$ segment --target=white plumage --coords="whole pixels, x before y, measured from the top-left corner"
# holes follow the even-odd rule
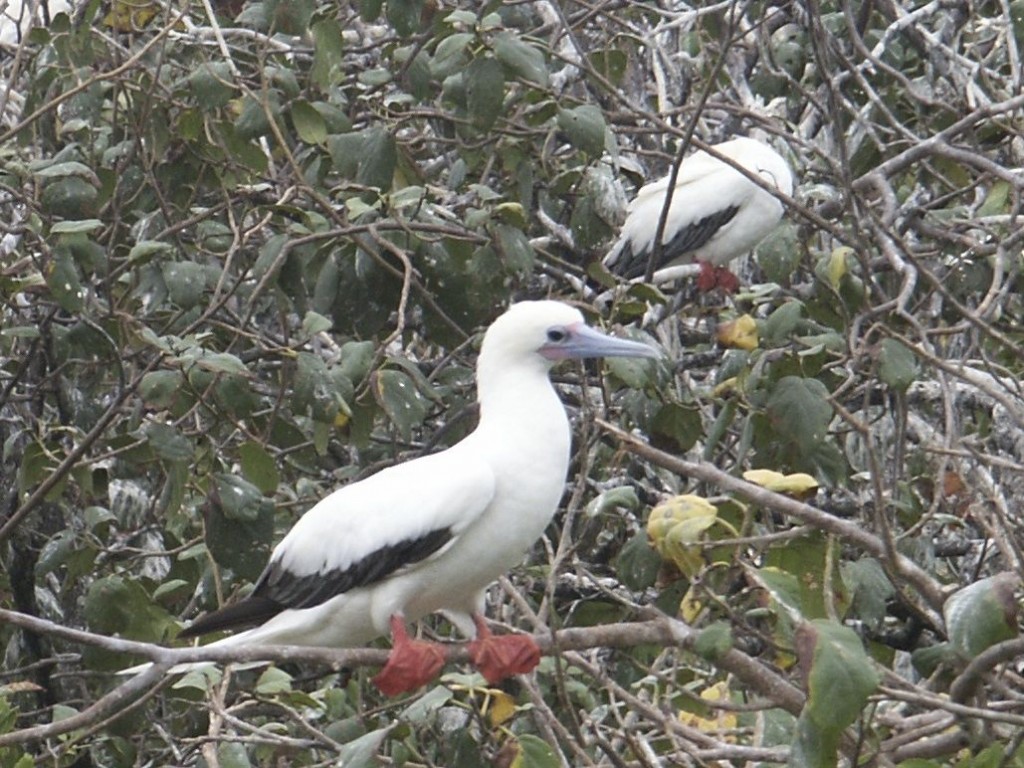
[[[775,195],[754,183],[733,167],[703,151],[698,151],[683,160],[680,165],[662,238],[662,251],[654,270],[695,261],[718,268],[750,250],[776,226],[783,213],[783,206]],[[646,274],[668,188],[669,176],[642,187],[630,204],[620,236],[603,261],[610,271],[628,279]],[[714,150],[761,177],[764,181],[787,195],[793,192],[793,174],[786,160],[767,145],[750,138],[739,138],[713,146]]]
[[[514,655],[523,652],[524,636],[490,637],[482,624],[485,587],[518,561],[548,525],[563,492],[570,454],[570,430],[565,411],[548,378],[548,370],[560,359],[606,356],[657,356],[653,347],[609,337],[587,327],[579,311],[556,301],[518,303],[493,323],[484,338],[477,369],[480,422],[475,431],[446,451],[397,465],[330,494],[303,516],[275,549],[251,596],[198,620],[182,634],[193,635],[257,622],[261,625],[219,641],[214,645],[291,644],[346,647],[359,645],[393,630],[396,648],[377,683],[387,694],[412,689],[435,673],[444,657],[405,637],[404,623],[441,609],[456,613],[462,630],[471,631],[470,615],[487,636],[483,641]],[[536,659],[508,669],[484,659],[476,663],[489,679],[532,667]],[[393,659],[415,645],[414,653],[389,674]],[[409,672],[422,663],[432,669]]]

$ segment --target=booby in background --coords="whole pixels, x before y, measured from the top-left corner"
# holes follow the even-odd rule
[[[664,280],[664,268],[695,262],[701,265],[697,287],[704,292],[718,286],[733,292],[738,286],[737,278],[724,266],[730,261],[750,251],[779,223],[784,211],[783,205],[773,193],[757,185],[733,167],[703,151],[697,151],[683,160],[679,167],[663,234],[660,258],[654,265],[654,281]],[[629,205],[620,236],[602,262],[611,272],[627,279],[642,278],[647,272],[670,181],[668,176],[642,187]],[[766,144],[751,138],[738,138],[711,147],[716,151],[759,177],[771,186],[787,195],[793,192],[793,174],[789,164],[780,154]]]

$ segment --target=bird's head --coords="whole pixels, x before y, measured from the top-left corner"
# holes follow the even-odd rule
[[[579,310],[558,301],[529,301],[515,304],[491,325],[484,338],[480,362],[481,368],[490,360],[500,360],[505,364],[540,364],[546,369],[560,360],[605,357],[658,357],[660,353],[649,345],[609,336],[588,326]]]

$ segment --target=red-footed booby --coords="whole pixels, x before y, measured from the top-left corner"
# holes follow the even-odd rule
[[[563,359],[616,356],[657,357],[659,353],[645,344],[609,337],[587,326],[579,310],[553,300],[515,304],[486,331],[476,369],[480,419],[476,430],[448,450],[399,464],[331,493],[303,515],[276,548],[250,596],[198,619],[180,634],[181,638],[256,624],[260,625],[213,643],[219,647],[273,644],[342,647],[358,646],[391,631],[394,644],[386,665],[373,681],[388,696],[420,687],[436,675],[445,662],[442,646],[409,638],[406,623],[444,609],[463,632],[477,631],[469,650],[473,662],[490,683],[533,669],[541,656],[529,635],[492,636],[483,620],[484,590],[496,577],[517,564],[549,523],[563,493],[570,457],[570,427],[564,408],[547,376],[552,366]]]
[[[783,215],[783,206],[775,195],[754,183],[733,167],[703,151],[696,151],[680,164],[662,237],[660,260],[654,265],[656,283],[661,269],[697,261],[701,266],[697,287],[705,292],[717,286],[734,292],[739,282],[723,265],[749,251],[775,227]],[[604,259],[605,266],[612,272],[627,279],[639,278],[646,274],[671,177],[665,177],[642,187],[629,205],[620,236]],[[754,139],[738,138],[711,147],[788,196],[793,193],[793,174],[787,161],[773,149]]]

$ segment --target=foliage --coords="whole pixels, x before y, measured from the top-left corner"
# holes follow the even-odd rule
[[[1023,576],[1020,499],[1024,497],[1024,314],[1021,292],[1022,2],[810,4],[746,0],[703,7],[652,3],[438,5],[434,0],[255,2],[208,19],[203,4],[83,4],[26,34],[4,54],[0,115],[0,241],[3,607],[102,635],[170,644],[181,622],[246,590],[295,517],[339,484],[455,441],[471,429],[475,335],[512,299],[548,295],[577,302],[610,324],[645,324],[672,360],[654,377],[628,360],[609,362],[602,380],[584,369],[558,371],[579,427],[564,507],[512,582],[523,600],[495,588],[489,614],[514,626],[583,629],[587,644],[546,657],[537,673],[499,692],[453,665],[437,687],[400,701],[384,700],[368,683],[372,668],[324,673],[304,665],[188,677],[101,717],[93,707],[129,660],[110,643],[95,646],[3,625],[0,766],[185,764],[238,765],[652,765],[674,762],[1022,766],[1017,577]],[[784,223],[738,271],[745,289],[731,297],[638,284],[619,287],[596,263],[615,235],[628,195],[697,146],[760,130],[793,163],[798,183]],[[677,619],[658,647],[637,627],[631,642],[603,643],[605,625],[629,627],[657,610]],[[663,450],[626,458],[623,438],[590,418],[597,411]],[[693,519],[669,504],[646,530],[653,506],[683,493],[715,510]],[[735,479],[753,469],[813,479],[764,489]],[[701,472],[683,477],[672,466],[679,456]]]

